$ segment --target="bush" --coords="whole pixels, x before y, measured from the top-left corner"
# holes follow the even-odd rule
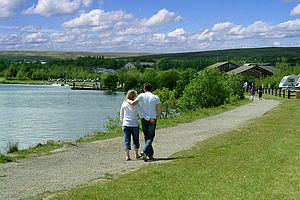
[[[206,108],[215,107],[225,104],[223,103],[231,102],[237,99],[242,97],[242,90],[243,92],[242,84],[242,80],[240,76],[233,76],[227,75],[223,73],[217,69],[211,68],[207,68],[204,70],[200,71],[196,77],[188,84],[184,90],[183,95],[178,101],[178,106],[181,110],[185,111],[192,110],[200,108]]]
[[[243,80],[242,76],[236,75],[230,76],[232,75],[229,75],[225,76],[226,80],[224,81],[225,85],[225,91],[227,91],[226,98],[226,103],[233,103],[239,100],[244,98],[243,91],[244,93],[243,86]]]
[[[187,85],[183,93],[183,96],[179,99],[178,103],[178,107],[183,110],[191,110],[199,108],[206,108],[219,106],[223,104],[226,98],[226,95],[224,81],[224,74],[217,69],[207,68],[207,69],[200,71],[196,77]]]
[[[176,108],[176,91],[174,90],[172,91],[167,88],[163,88],[161,89],[157,89],[154,93],[160,98],[163,108],[163,117],[166,118],[167,118],[172,114],[171,110],[175,110]]]
[[[14,153],[19,151],[19,143],[14,141],[9,141],[7,145],[7,153]]]
[[[121,125],[119,117],[108,117],[108,119],[105,125],[104,126],[106,129],[108,133],[115,132],[115,131],[119,131],[121,129]]]

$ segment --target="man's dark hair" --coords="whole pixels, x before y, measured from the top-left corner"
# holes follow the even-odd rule
[[[149,83],[145,83],[144,86],[144,90],[150,92],[152,92],[152,85]]]

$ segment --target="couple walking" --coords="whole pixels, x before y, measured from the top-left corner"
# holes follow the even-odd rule
[[[122,128],[124,136],[124,143],[125,157],[126,161],[131,160],[129,152],[131,149],[131,137],[132,135],[135,154],[136,159],[142,158],[145,161],[149,160],[153,160],[154,150],[152,145],[155,135],[156,124],[157,120],[160,116],[162,111],[162,106],[159,97],[156,95],[152,94],[152,88],[151,84],[146,83],[144,86],[144,93],[137,95],[137,92],[134,90],[129,90],[123,103],[120,110],[120,119],[122,123]],[[138,114],[141,119],[142,129],[144,134],[145,144],[142,150],[141,154],[139,154],[139,150],[140,146],[139,141],[139,129]]]

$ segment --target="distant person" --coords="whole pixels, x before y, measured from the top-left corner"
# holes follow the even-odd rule
[[[248,84],[246,80],[243,85],[244,91],[244,92],[248,92],[247,88],[248,90]]]
[[[251,85],[250,92],[252,101],[253,99],[254,101],[255,91],[255,86],[253,82]]]
[[[259,100],[262,100],[263,88],[261,85],[258,90],[259,98]]]
[[[131,137],[132,135],[134,149],[135,151],[135,156],[136,158],[140,158],[139,150],[140,146],[139,139],[139,128],[138,113],[142,117],[148,120],[151,118],[149,117],[148,117],[142,113],[141,112],[138,105],[134,106],[135,105],[131,105],[125,100],[129,100],[134,101],[137,96],[137,92],[134,90],[129,90],[127,93],[126,97],[121,106],[120,113],[120,119],[122,123],[122,127],[124,138],[124,144],[125,158],[126,162],[131,160],[130,156],[131,144]]]
[[[148,83],[147,83],[145,84],[144,85],[144,93],[139,94],[137,97],[134,101],[130,100],[127,100],[128,104],[135,105],[139,104],[141,108],[141,111],[146,114],[145,115],[150,117],[150,119],[148,119],[142,118],[141,122],[142,126],[143,134],[144,132],[145,145],[142,152],[141,153],[142,159],[145,161],[150,160],[154,160],[154,150],[152,145],[155,135],[155,131],[156,127],[157,119],[160,118],[162,111],[162,106],[160,100],[158,96],[153,94],[152,91],[152,85]]]

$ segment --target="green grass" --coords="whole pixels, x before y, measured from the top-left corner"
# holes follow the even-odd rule
[[[11,59],[24,60],[22,59],[31,60],[38,60],[59,59],[66,59],[91,56],[91,57],[96,56],[102,56],[106,58],[112,58],[129,57],[133,57],[145,55],[152,55],[149,53],[144,53],[124,52],[69,52],[49,51],[0,51],[0,59]]]
[[[7,145],[7,153],[13,153],[18,152],[19,148],[19,143],[15,141],[9,141]]]
[[[62,148],[65,145],[62,143],[60,143],[49,141],[45,144],[39,144],[33,147],[30,147],[26,149],[23,149],[11,152],[12,154],[5,155],[1,154],[0,155],[0,163],[4,163],[11,162],[15,161],[17,159],[21,159],[28,158],[34,156],[39,156],[48,154],[52,151],[56,149]]]
[[[190,150],[178,153],[172,156],[175,159],[171,162],[146,166],[137,171],[127,174],[115,176],[109,181],[70,190],[52,195],[53,199],[70,199],[74,200],[79,199],[173,199],[292,199],[300,199],[300,122],[300,100],[292,99],[289,100],[285,99],[280,106],[269,112],[262,117],[251,121],[244,127],[220,136],[212,138],[200,143]],[[41,199],[40,196],[34,199]]]
[[[58,149],[63,147],[65,145],[62,143],[60,143],[48,141],[46,144],[42,144],[40,143],[34,147],[30,147],[26,149],[18,150],[20,151],[16,152],[16,157],[19,158],[26,158],[35,155],[35,156],[40,155],[42,155],[47,154],[53,150]]]
[[[52,84],[52,82],[45,81],[39,80],[16,80],[18,79],[14,80],[15,79],[11,80],[8,80],[3,77],[0,77],[0,84],[30,84],[41,85]]]
[[[10,157],[6,155],[4,155],[0,153],[0,163],[4,163],[11,162],[15,161],[15,158]]]
[[[118,137],[122,136],[122,132],[120,128],[116,128],[114,131],[108,132],[95,132],[90,135],[83,137],[78,138],[76,141],[76,143],[79,143],[90,142],[98,140],[102,140]]]

